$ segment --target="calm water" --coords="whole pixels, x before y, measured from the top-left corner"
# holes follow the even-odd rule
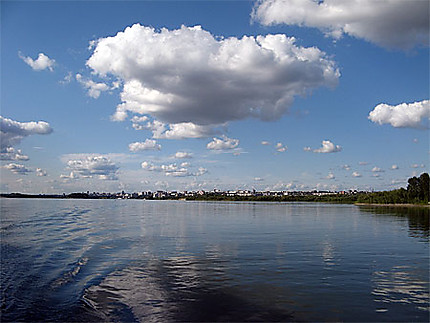
[[[1,199],[1,321],[123,321],[130,322],[203,321],[429,321],[429,210],[394,211],[389,209],[361,208],[356,206],[303,203],[225,203],[170,201],[108,200],[47,200]]]

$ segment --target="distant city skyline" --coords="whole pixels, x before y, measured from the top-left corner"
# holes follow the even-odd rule
[[[361,190],[384,190],[407,186],[407,178],[429,171],[429,2],[425,0],[401,1],[323,1],[263,0],[259,1],[229,1],[57,2],[1,1],[2,52],[1,61],[1,192],[43,193],[100,192],[184,191],[241,189],[262,191]]]

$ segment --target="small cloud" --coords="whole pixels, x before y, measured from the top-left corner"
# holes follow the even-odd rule
[[[147,139],[143,142],[136,142],[129,144],[129,150],[133,152],[135,152],[147,150],[161,150],[161,145],[159,144],[154,140],[150,139]]]
[[[47,69],[53,72],[53,68],[55,64],[55,60],[50,58],[46,55],[42,53],[38,53],[38,58],[34,60],[30,57],[29,56],[25,57],[20,53],[18,53],[18,56],[28,65],[34,70],[37,71],[41,71]]]
[[[312,151],[311,147],[305,147],[302,149],[306,152],[308,152]]]
[[[60,178],[68,179],[89,178],[97,178],[103,180],[118,180],[117,173],[119,167],[107,157],[103,155],[93,154],[85,154],[80,157],[82,158],[75,159],[71,159],[67,160],[67,169],[70,170],[70,175],[61,175]]]
[[[213,141],[212,141],[207,144],[207,149],[212,150],[228,150],[236,148],[239,144],[239,140],[237,139],[233,139],[229,138],[224,135],[221,139],[219,138],[213,138]]]
[[[385,171],[380,168],[375,166],[375,167],[372,168],[372,172],[377,173],[383,172]]]
[[[351,167],[348,165],[342,165],[341,167],[345,170],[349,171],[350,169],[351,171]]]
[[[107,91],[110,89],[108,85],[104,83],[97,83],[89,79],[84,78],[80,73],[76,74],[76,79],[82,86],[88,90],[88,95],[93,98],[96,99],[100,96],[101,92]]]
[[[32,170],[25,167],[24,165],[20,164],[12,163],[10,163],[2,167],[9,170],[13,173],[19,175],[27,175],[27,173],[32,172]]]
[[[18,161],[28,161],[29,159],[30,158],[26,155],[24,155],[20,149],[16,149],[12,147],[4,147],[0,152],[0,160],[9,161],[13,161],[11,160]]]
[[[395,164],[391,166],[391,169],[394,170],[398,170],[399,169],[398,165],[395,165]]]
[[[340,152],[342,149],[342,147],[338,145],[333,144],[332,142],[328,140],[324,140],[323,142],[322,140],[322,147],[313,151],[316,153],[331,153]]]
[[[270,145],[270,142],[266,141],[261,141],[261,145]]]
[[[181,159],[188,159],[192,158],[192,154],[187,152],[185,152],[179,151],[175,153],[174,158]]]
[[[362,161],[361,160],[358,164],[361,166],[369,165],[368,164],[368,162]]]
[[[418,143],[420,141],[416,138],[414,138],[413,141],[414,143]]]
[[[355,172],[352,173],[352,176],[356,178],[362,177],[363,176],[359,173],[355,171]]]
[[[418,165],[420,164],[413,164],[412,163],[411,168],[425,168],[425,165],[423,164]]]
[[[73,78],[72,72],[68,72],[67,76],[66,74],[65,77],[64,76],[63,80],[59,81],[60,84],[67,84],[72,83],[70,82],[74,79]]]
[[[131,118],[131,122],[134,123],[142,123],[147,122],[149,118],[146,116],[134,116]]]
[[[285,146],[280,142],[278,142],[275,147],[276,149],[276,151],[281,152],[285,152],[287,150],[287,146]]]
[[[259,181],[264,181],[264,179],[260,177],[256,177],[255,176],[254,181],[261,182]]]
[[[151,130],[154,139],[167,139],[178,140],[190,138],[206,138],[212,136],[216,131],[214,126],[208,125],[198,125],[188,122],[173,124],[168,125],[157,120],[149,121],[146,116],[140,117],[134,116],[131,120],[133,123],[133,128],[137,130]],[[127,117],[127,113],[121,110],[117,110],[113,117],[113,121],[123,121]]]
[[[373,122],[380,124],[389,124],[396,128],[428,128],[428,123],[430,115],[430,100],[423,100],[423,101],[411,103],[404,103],[394,106],[386,104],[380,104],[374,108],[374,110],[370,112],[368,118]]]
[[[163,173],[167,176],[177,177],[200,176],[204,175],[208,172],[206,168],[200,167],[194,172],[189,171],[188,167],[190,163],[182,163],[179,167],[176,163],[164,165],[165,164],[159,165],[155,165],[146,161],[141,164],[142,168],[148,171],[159,172]]]
[[[47,172],[44,170],[40,168],[37,168],[36,171],[36,175],[40,177],[44,177],[47,176]]]
[[[332,180],[330,179],[335,179],[335,175],[333,173],[329,173],[326,177],[326,179]]]

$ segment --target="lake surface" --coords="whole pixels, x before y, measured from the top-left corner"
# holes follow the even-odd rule
[[[1,321],[8,321],[104,321],[127,322],[209,321],[429,321],[429,209],[393,209],[309,203],[251,203],[115,200],[85,200],[1,199]]]

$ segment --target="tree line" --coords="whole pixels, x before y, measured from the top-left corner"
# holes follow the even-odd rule
[[[408,179],[408,184],[407,189],[402,188],[394,190],[388,191],[376,192],[361,194],[357,197],[357,202],[360,203],[393,204],[428,204],[429,200],[429,173],[424,173],[417,177],[413,177]]]

